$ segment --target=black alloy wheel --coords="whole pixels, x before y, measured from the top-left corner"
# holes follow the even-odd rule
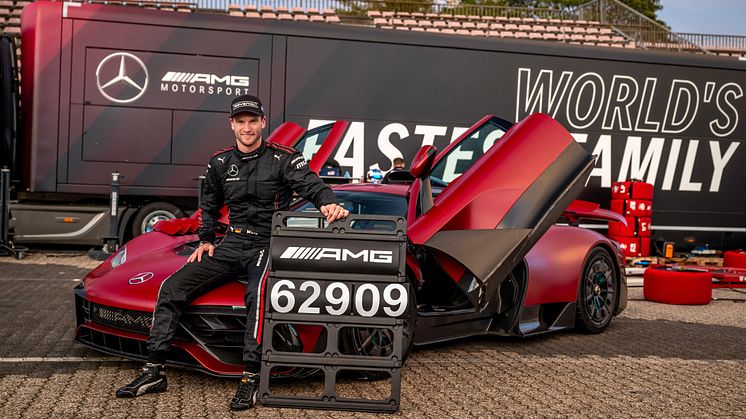
[[[612,257],[606,249],[596,247],[591,251],[583,270],[580,283],[576,310],[576,326],[583,331],[594,334],[603,332],[609,325],[618,302],[619,280]]]

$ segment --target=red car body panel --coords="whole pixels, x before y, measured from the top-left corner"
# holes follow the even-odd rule
[[[286,146],[291,146],[301,139],[306,130],[292,122],[284,122],[267,137],[266,141],[273,142]]]
[[[173,339],[172,346],[182,350],[190,355],[210,372],[216,375],[241,375],[244,366],[224,363],[217,359],[200,345],[196,343],[180,339]],[[147,340],[147,336],[141,334],[128,332],[94,323],[87,323],[81,327],[97,331],[106,334],[118,336],[129,339],[144,342]]]
[[[410,224],[408,230],[409,239],[415,244],[424,244],[435,234],[440,231],[494,229],[529,187],[557,158],[569,144],[576,143],[571,135],[558,123],[546,115],[534,114],[514,126],[461,176],[451,182],[435,200],[435,206]]]
[[[109,259],[90,272],[85,278],[86,296],[90,301],[109,306],[122,307],[139,311],[153,311],[160,286],[163,280],[178,269],[186,262],[185,258],[179,257],[174,254],[174,249],[186,241],[197,236],[171,236],[158,232],[151,232],[132,240],[126,248],[128,261],[136,261],[136,263],[124,263],[116,268],[116,273],[112,267]],[[149,272],[153,273],[152,277],[135,285],[129,283],[130,279],[140,274]],[[111,276],[116,276],[115,281]]]
[[[529,305],[560,302],[575,301],[578,291],[578,281],[581,274],[585,259],[577,256],[587,253],[593,246],[609,242],[606,238],[598,233],[593,231],[575,227],[563,226],[552,226],[524,258],[529,271],[527,292],[524,304]]]

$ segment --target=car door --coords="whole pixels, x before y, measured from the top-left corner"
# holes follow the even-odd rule
[[[478,305],[483,309],[490,302],[502,281],[582,190],[595,161],[558,122],[543,114],[533,114],[514,126],[495,116],[488,116],[482,119],[436,157],[428,180],[434,189],[442,188],[431,207],[423,213],[415,208],[410,208],[408,236],[411,243],[442,252],[459,262],[473,274],[479,284],[467,284],[470,289],[476,286],[480,288]],[[410,197],[417,197],[420,180],[413,185]]]

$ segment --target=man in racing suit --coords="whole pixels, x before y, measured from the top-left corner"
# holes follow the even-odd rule
[[[263,141],[261,132],[267,123],[261,102],[252,95],[238,96],[231,104],[230,123],[235,135],[236,146],[217,151],[208,162],[201,200],[202,224],[199,233],[200,245],[188,259],[186,264],[162,283],[153,315],[152,327],[147,343],[149,358],[140,376],[116,392],[117,397],[135,397],[142,394],[165,391],[167,383],[164,367],[169,347],[185,305],[200,294],[242,274],[249,275],[245,296],[247,315],[243,358],[246,366],[238,389],[230,404],[231,410],[243,410],[255,405],[261,357],[261,337],[258,333],[262,319],[258,302],[266,279],[272,217],[275,211],[288,209],[294,191],[314,204],[330,222],[347,216],[349,212],[337,204],[334,193],[311,171],[302,155],[291,148]],[[227,234],[215,245],[217,222],[224,204],[228,205],[230,222]]]

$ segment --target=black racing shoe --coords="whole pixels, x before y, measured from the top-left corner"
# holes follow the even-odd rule
[[[143,368],[140,376],[130,383],[116,391],[116,396],[120,398],[133,398],[144,394],[167,391],[167,380],[164,366],[160,364],[147,363]]]
[[[254,406],[256,402],[258,390],[259,376],[257,373],[243,372],[240,384],[234,396],[230,402],[230,410],[245,410]]]

